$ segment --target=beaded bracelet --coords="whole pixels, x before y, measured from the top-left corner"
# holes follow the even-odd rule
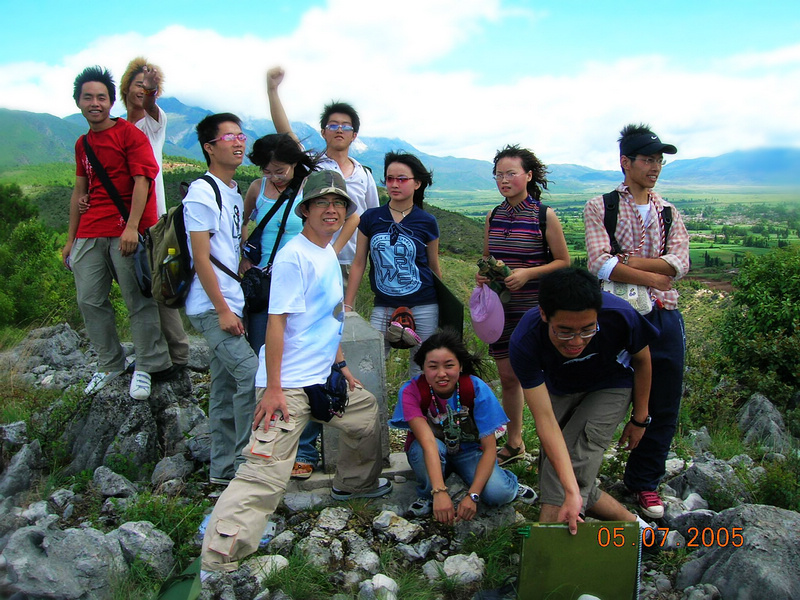
[[[445,486],[444,486],[440,488],[435,488],[431,490],[431,494],[434,494],[442,492],[446,492],[448,488]]]

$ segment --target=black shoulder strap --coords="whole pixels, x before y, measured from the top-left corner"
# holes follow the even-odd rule
[[[259,222],[251,233],[249,237],[261,234],[266,226],[287,199],[291,198],[294,193],[292,189],[287,187],[280,195],[273,205],[263,218]]]
[[[603,195],[604,205],[605,205],[604,224],[606,231],[609,236],[611,248],[611,254],[620,254],[622,250],[615,236],[615,232],[618,220],[619,204],[619,193],[616,189],[611,192]]]
[[[236,281],[241,283],[241,278],[234,272],[212,254],[209,254],[210,261],[227,275]],[[220,189],[213,177],[209,175],[204,175],[199,178],[207,182],[211,186],[214,191],[216,201],[220,210],[220,216],[222,213],[222,201]],[[238,183],[237,185],[237,193],[238,191]]]
[[[673,219],[672,210],[672,206],[664,206],[662,211],[662,215],[664,226],[664,243],[662,249],[662,255],[667,253],[667,243],[672,224]]]
[[[82,137],[84,149],[89,161],[104,187],[109,196],[118,209],[124,221],[128,221],[130,215],[129,211],[122,200],[120,195],[107,173],[105,169],[88,142],[88,134],[84,134]]]
[[[293,205],[294,198],[291,197],[291,190],[288,190],[289,194],[286,196],[291,198],[291,199],[286,202],[286,206],[278,231],[267,265],[268,272],[270,272],[277,251],[281,240],[286,228],[286,224]],[[286,193],[287,189],[283,192]]]

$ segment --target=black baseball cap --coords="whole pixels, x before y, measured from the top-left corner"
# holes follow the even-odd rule
[[[647,156],[661,153],[664,154],[677,154],[677,148],[673,145],[662,143],[657,135],[651,132],[644,133],[625,137],[620,143],[620,156],[635,156],[640,154]]]

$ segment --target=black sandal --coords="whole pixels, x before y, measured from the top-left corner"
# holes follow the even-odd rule
[[[519,460],[525,456],[525,447],[524,442],[518,447],[513,447],[506,443],[497,455],[498,465],[501,466]],[[499,454],[505,449],[506,454]]]

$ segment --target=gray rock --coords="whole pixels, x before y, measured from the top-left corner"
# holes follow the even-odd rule
[[[752,501],[752,496],[729,464],[708,454],[701,457],[697,457],[693,465],[680,475],[669,481],[669,485],[679,494],[681,498],[686,498],[690,493],[695,492],[710,502],[715,498],[723,503],[738,504]]]
[[[468,584],[480,582],[483,578],[485,574],[485,561],[474,552],[469,555],[465,555],[461,554],[449,557],[444,561],[443,568],[445,575],[450,579],[458,582],[462,584]]]
[[[768,399],[760,393],[752,395],[738,413],[738,426],[743,435],[743,443],[748,444],[759,445],[780,451],[789,448],[791,443],[791,437],[787,434],[783,418],[780,413]]]
[[[347,523],[352,514],[351,510],[341,507],[331,507],[323,509],[317,520],[316,527],[331,533],[335,533],[343,530],[347,525]]]
[[[46,518],[50,513],[47,501],[39,501],[32,504],[21,513],[21,516],[27,520],[30,524],[34,524]]]
[[[55,508],[63,511],[66,507],[75,496],[73,491],[62,488],[54,491],[48,498]]]
[[[693,559],[682,567],[676,581],[676,588],[683,589],[703,583],[714,584],[724,598],[734,598],[738,600],[758,600],[766,598],[800,598],[800,514],[770,506],[754,505],[745,505],[723,511],[714,519],[712,527],[715,531],[715,545],[702,548],[695,553]],[[730,538],[730,542],[724,546],[718,545],[720,532]],[[742,538],[734,537],[741,532]]]
[[[116,530],[109,533],[107,537],[118,541],[126,561],[130,565],[134,560],[138,560],[148,565],[160,578],[164,579],[171,574],[174,566],[174,558],[172,554],[174,543],[167,534],[155,528],[153,524],[148,521],[126,522]]]
[[[125,477],[114,472],[107,467],[101,466],[94,470],[93,483],[104,497],[116,497],[125,498],[135,496],[138,492],[136,486]]]
[[[712,441],[711,437],[706,426],[702,426],[699,430],[689,430],[689,439],[694,450],[698,453],[702,453],[706,451],[710,448]]]
[[[402,543],[409,543],[415,538],[422,534],[423,530],[421,526],[415,523],[410,522],[391,511],[383,511],[372,521],[373,528],[386,534],[391,538]]]
[[[86,359],[81,349],[84,344],[80,336],[66,324],[59,325],[32,330],[23,341],[11,350],[0,355],[0,369],[7,369],[11,367],[20,372],[31,372],[38,367],[43,366],[64,371],[71,371],[75,374],[74,382],[85,376]]]
[[[274,573],[282,570],[289,566],[288,559],[280,555],[267,555],[261,556],[253,557],[245,561],[243,565],[249,568],[250,572],[255,578],[259,589],[263,588],[266,579]]]
[[[735,468],[738,467],[749,468],[753,465],[754,461],[749,455],[745,454],[741,454],[735,456],[728,460],[728,464]]]
[[[211,437],[208,426],[208,419],[198,424],[189,432],[186,446],[194,460],[201,463],[210,463],[211,441]]]
[[[27,425],[25,421],[16,421],[18,422],[0,425],[0,444],[6,451],[18,448],[29,442],[27,434]]]
[[[310,493],[286,493],[283,498],[283,502],[288,509],[293,512],[303,511],[330,504],[332,500],[329,494],[325,493],[312,492]]]
[[[707,509],[709,504],[696,492],[692,492],[685,498],[683,502],[688,510],[692,511],[696,510]]]
[[[166,454],[175,454],[183,451],[188,447],[187,436],[199,423],[207,423],[207,417],[199,406],[184,401],[184,405],[175,404],[168,406],[160,413],[158,418],[161,435],[161,443]]]
[[[377,574],[372,579],[361,582],[359,586],[359,591],[358,600],[396,600],[399,589],[399,585],[394,580],[383,574]]]
[[[181,480],[191,475],[194,470],[194,466],[192,462],[187,460],[181,453],[176,455],[167,457],[158,462],[154,469],[151,479],[152,485],[157,486],[169,480]]]
[[[32,526],[19,529],[10,538],[3,552],[6,576],[0,583],[0,592],[8,594],[19,592],[34,598],[57,599],[61,600],[110,599],[112,582],[117,578],[126,574],[127,568],[118,542],[104,535],[96,529],[70,529],[63,531]]]
[[[689,532],[691,527],[701,532],[704,528],[712,526],[717,513],[711,510],[706,509],[704,510],[697,510],[681,514],[672,519],[668,523],[669,527],[681,533],[684,538],[690,539],[694,535],[694,531]]]
[[[717,588],[710,584],[703,584],[696,586],[691,586],[684,591],[683,600],[721,600],[722,597]]]
[[[41,447],[38,439],[23,446],[14,456],[0,479],[0,496],[11,496],[27,490],[41,477],[43,466]]]
[[[295,544],[296,534],[290,530],[286,530],[272,539],[268,544],[268,551],[286,556],[290,554]]]
[[[188,367],[193,371],[205,372],[209,371],[211,354],[207,344],[204,338],[196,336],[189,336],[189,354]]]
[[[352,561],[354,567],[372,575],[375,575],[380,569],[380,558],[378,554],[372,550],[367,549],[348,556],[348,559]]]
[[[335,550],[331,547],[334,541],[319,530],[312,530],[312,532],[298,543],[297,547],[305,553],[307,558],[310,563],[320,568],[328,568],[335,558]]]

